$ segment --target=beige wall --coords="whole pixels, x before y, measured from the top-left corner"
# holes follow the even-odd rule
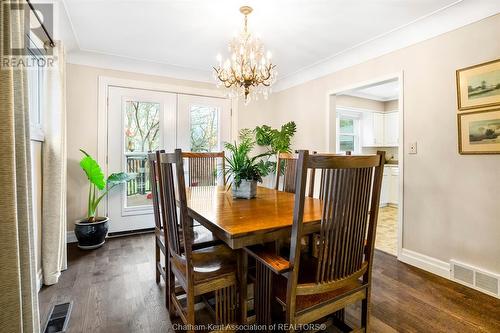
[[[67,209],[68,231],[74,230],[74,221],[84,216],[86,211],[87,189],[86,179],[78,164],[81,157],[80,148],[84,149],[90,154],[96,157],[97,151],[98,85],[98,77],[103,76],[167,84],[174,84],[196,88],[216,89],[211,84],[189,81],[172,79],[164,77],[132,73],[79,65],[67,64],[67,142],[68,160]]]
[[[247,107],[240,105],[239,127],[251,127],[261,122],[278,123],[293,120],[299,125],[294,148],[305,148],[321,151],[327,149],[327,93],[404,70],[404,141],[406,146],[413,141],[418,142],[418,155],[404,155],[404,226],[403,247],[447,262],[453,258],[495,272],[500,272],[500,204],[498,198],[498,189],[500,185],[500,155],[463,156],[458,154],[457,143],[456,98],[455,73],[456,69],[500,58],[500,14],[476,23],[372,60],[273,94],[269,100],[251,104]]]
[[[385,111],[385,106],[384,102],[363,98],[351,96],[343,95],[336,95],[336,106],[340,106],[354,108],[370,110],[377,111],[381,111],[381,112]]]
[[[397,100],[394,100],[390,101],[384,102],[384,111],[391,111],[398,110],[399,106],[398,103],[400,102]]]

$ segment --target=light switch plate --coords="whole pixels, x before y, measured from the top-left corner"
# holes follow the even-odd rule
[[[411,144],[410,142],[409,149],[409,154],[417,154],[417,142],[412,142]]]

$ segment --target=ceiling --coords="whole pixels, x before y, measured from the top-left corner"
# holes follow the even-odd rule
[[[242,28],[243,18],[239,11],[240,5],[250,5],[255,9],[249,18],[249,29],[259,35],[267,48],[272,51],[279,78],[284,78],[339,54],[407,26],[438,12],[447,10],[465,0],[275,0],[211,0],[144,1],[86,0],[62,0],[75,38],[75,47],[72,51],[119,57],[153,64],[166,65],[182,70],[207,74],[216,62],[215,58],[218,53],[227,54],[227,44],[233,34]]]
[[[399,95],[399,83],[397,79],[393,79],[375,84],[347,91],[342,93],[342,95],[346,95],[358,97],[373,100],[379,101],[383,102],[397,99]]]

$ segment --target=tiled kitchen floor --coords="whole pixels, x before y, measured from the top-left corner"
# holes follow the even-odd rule
[[[397,230],[398,208],[388,206],[379,208],[379,216],[377,226],[377,231],[375,247],[380,250],[393,255],[397,256]]]

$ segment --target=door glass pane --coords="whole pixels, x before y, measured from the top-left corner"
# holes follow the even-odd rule
[[[354,151],[354,146],[355,146],[354,142],[355,138],[353,135],[340,135],[339,137],[340,151],[344,152],[347,151]]]
[[[345,118],[340,118],[340,123],[339,125],[340,129],[340,133],[354,133],[354,121],[353,119]]]
[[[160,104],[152,102],[127,101],[125,105],[125,122],[124,126],[125,142],[124,141],[126,164],[126,172],[132,173],[136,173],[136,178],[127,183],[125,207],[131,207],[148,205],[152,205],[151,188],[149,178],[149,167],[147,161],[147,152],[159,149],[160,137]]]
[[[218,108],[205,106],[191,106],[190,111],[190,150],[194,152],[210,152],[217,151],[219,147]]]

